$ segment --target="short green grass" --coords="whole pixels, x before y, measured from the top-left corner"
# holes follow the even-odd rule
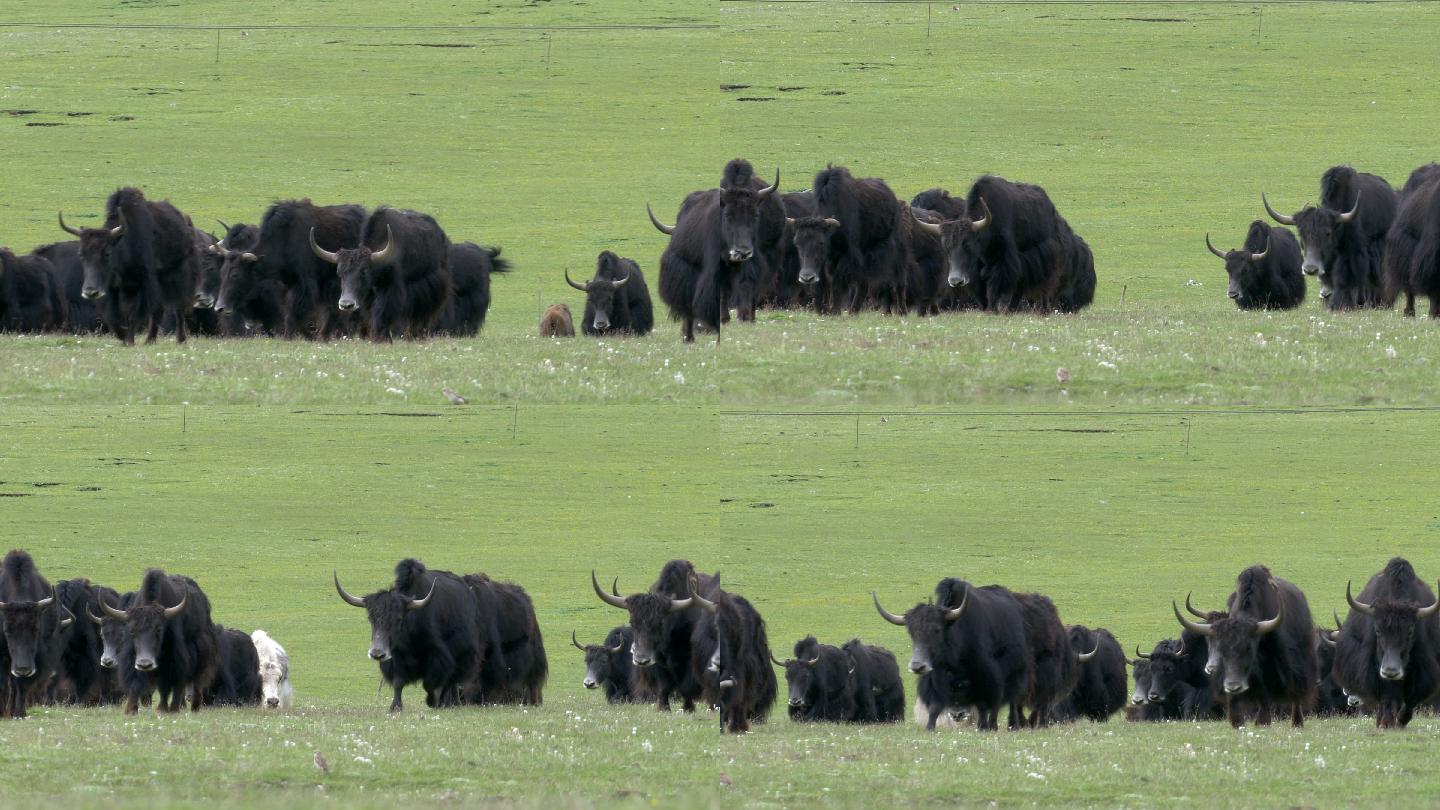
[[[1432,154],[1440,98],[1429,74],[1438,11],[1426,4],[994,4],[502,2],[479,5],[302,2],[249,5],[66,1],[3,11],[0,29],[5,188],[0,198],[0,242],[20,248],[59,237],[52,212],[93,222],[110,187],[135,182],[205,221],[253,218],[276,197],[400,204],[434,212],[454,237],[502,244],[517,272],[495,281],[496,304],[480,339],[385,346],[206,340],[127,350],[104,338],[0,338],[0,510],[4,544],[29,548],[52,579],[81,574],[128,589],[152,563],[197,577],[225,625],[269,628],[295,656],[298,710],[289,717],[228,710],[179,719],[54,708],[0,727],[0,805],[389,805],[405,803],[646,806],[978,804],[1405,805],[1435,803],[1432,718],[1381,736],[1365,721],[1311,722],[1304,731],[1110,724],[1018,734],[796,727],[778,715],[746,739],[719,738],[713,716],[660,716],[646,707],[613,709],[582,689],[569,631],[592,641],[622,617],[587,591],[590,568],[640,590],[667,558],[686,556],[756,602],[777,652],[810,631],[831,642],[857,635],[908,656],[908,643],[867,604],[871,588],[900,610],[949,574],[1052,594],[1066,620],[1108,626],[1130,647],[1174,633],[1167,602],[1193,588],[1201,605],[1220,602],[1239,567],[1261,560],[1306,589],[1318,620],[1343,603],[1343,587],[1403,553],[1428,577],[1440,571],[1430,454],[1439,332],[1390,312],[1330,316],[1313,297],[1296,313],[1236,313],[1200,236],[1236,242],[1266,189],[1282,208],[1311,200],[1322,168],[1345,161],[1398,181]],[[637,258],[654,280],[663,241],[642,218],[647,199],[664,214],[738,154],[798,189],[828,160],[886,177],[903,196],[939,183],[960,192],[982,170],[1043,184],[1095,250],[1101,285],[1095,308],[1076,317],[828,318],[777,312],[687,347],[667,320],[648,339],[549,341],[532,335],[541,304],[578,298],[560,280],[607,247]],[[553,665],[545,707],[528,710],[409,711],[386,715],[360,614],[333,596],[331,569],[355,592],[383,586],[396,559],[413,553],[434,566],[516,579],[534,596]],[[190,24],[199,28],[55,28],[58,23]],[[452,407],[443,386],[471,400]]]

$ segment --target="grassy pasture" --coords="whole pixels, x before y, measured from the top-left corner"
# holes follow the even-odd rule
[[[1440,98],[1430,75],[1440,11],[1427,4],[952,4],[591,2],[250,3],[238,20],[232,3],[60,2],[0,12],[0,45],[4,194],[0,196],[0,242],[20,248],[57,238],[53,209],[90,223],[115,184],[138,183],[196,218],[251,219],[280,196],[406,205],[434,212],[454,237],[502,244],[517,272],[495,282],[496,305],[480,339],[391,346],[200,340],[127,351],[102,338],[0,337],[0,541],[32,550],[45,572],[132,587],[150,563],[198,577],[225,625],[269,628],[294,656],[300,709],[290,718],[218,711],[193,719],[47,709],[0,729],[0,807],[56,800],[83,805],[385,805],[408,802],[653,806],[975,804],[1411,805],[1435,803],[1434,719],[1382,736],[1362,720],[1236,733],[1219,726],[1088,726],[1016,735],[796,728],[781,716],[744,740],[717,738],[712,717],[663,717],[646,708],[610,709],[583,689],[569,630],[594,640],[621,617],[587,592],[590,567],[639,590],[667,558],[686,555],[758,604],[778,651],[809,631],[835,643],[856,635],[907,654],[909,645],[867,605],[873,587],[898,611],[948,573],[1051,593],[1066,619],[1111,627],[1128,646],[1174,633],[1165,603],[1193,588],[1200,604],[1218,604],[1239,567],[1260,560],[1308,590],[1317,619],[1343,603],[1343,587],[1403,553],[1428,577],[1440,570],[1432,468],[1437,330],[1388,312],[1329,316],[1314,296],[1294,314],[1235,313],[1201,235],[1234,244],[1267,191],[1282,210],[1313,198],[1322,168],[1345,161],[1398,182],[1433,153]],[[647,198],[663,216],[737,153],[799,188],[829,160],[887,179],[904,196],[939,183],[959,192],[983,170],[1043,184],[1095,251],[1101,286],[1095,308],[1075,318],[830,318],[777,312],[687,348],[671,323],[644,340],[548,342],[532,336],[539,304],[576,299],[559,270],[583,271],[603,247],[637,258],[654,282],[663,242],[642,217]],[[537,602],[553,670],[544,708],[426,713],[385,716],[361,616],[332,595],[332,567],[353,591],[376,589],[407,553],[440,568],[486,571],[524,583]],[[472,401],[457,409],[438,396],[446,385]]]

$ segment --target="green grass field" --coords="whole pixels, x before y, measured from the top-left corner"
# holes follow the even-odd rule
[[[0,805],[255,805],[794,806],[990,805],[1407,806],[1440,802],[1431,753],[1440,721],[1381,735],[1365,719],[1236,732],[1223,725],[1095,725],[1015,734],[800,727],[777,715],[743,740],[718,736],[715,719],[611,708],[578,686],[583,669],[568,632],[593,641],[623,617],[589,593],[589,569],[641,590],[668,558],[686,556],[758,605],[778,653],[807,632],[837,643],[856,635],[908,657],[909,642],[868,605],[874,588],[893,611],[923,598],[945,574],[1051,594],[1067,621],[1110,627],[1127,647],[1175,634],[1168,601],[1193,589],[1200,604],[1219,604],[1240,567],[1261,561],[1307,590],[1317,620],[1344,604],[1343,589],[1402,553],[1427,577],[1440,572],[1433,446],[1440,330],[1391,312],[1329,315],[1312,295],[1296,313],[1238,313],[1223,295],[1223,269],[1200,240],[1237,244],[1265,189],[1282,209],[1316,198],[1319,172],[1344,161],[1397,182],[1433,158],[1440,94],[1430,76],[1440,11],[1427,4],[1002,4],[499,2],[480,5],[303,2],[234,4],[64,1],[0,11],[0,129],[7,180],[0,202],[0,243],[21,249],[60,237],[53,211],[93,223],[113,186],[134,182],[204,221],[253,219],[277,197],[397,204],[434,212],[453,237],[501,244],[517,271],[495,282],[496,304],[479,339],[390,346],[203,340],[127,350],[104,338],[0,337],[0,544],[30,549],[51,579],[82,575],[128,590],[151,564],[198,578],[222,624],[271,630],[293,657],[298,709],[289,717],[228,710],[178,718],[48,708],[0,728]],[[798,189],[829,160],[887,179],[904,197],[938,183],[959,192],[984,170],[1043,185],[1097,254],[1098,303],[1079,317],[829,318],[778,312],[687,347],[667,320],[647,339],[550,341],[533,336],[540,304],[579,301],[559,271],[584,272],[602,248],[635,257],[654,281],[664,243],[643,218],[647,199],[665,214],[739,154]],[[402,717],[385,714],[363,616],[333,595],[332,568],[355,593],[380,588],[401,556],[521,581],[535,599],[553,671],[543,708],[426,712],[415,690]],[[439,394],[449,385],[471,401],[457,408]]]

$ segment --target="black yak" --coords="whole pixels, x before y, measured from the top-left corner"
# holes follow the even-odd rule
[[[1440,616],[1440,603],[1426,583],[1419,579],[1410,563],[1399,557],[1391,559],[1384,569],[1371,578],[1358,597],[1352,596],[1348,582],[1346,596],[1351,609],[1336,639],[1333,674],[1338,685],[1374,709],[1378,728],[1404,728],[1417,708],[1430,702],[1440,689]]]
[[[974,707],[979,730],[997,730],[999,709],[1010,707],[1012,729],[1023,719],[1022,705],[1030,693],[1032,662],[1028,648],[1023,610],[1013,594],[1000,586],[975,587],[961,580],[945,579],[936,585],[936,604],[918,604],[902,617],[886,611],[872,592],[877,612],[890,623],[906,627],[914,646],[909,671],[930,678],[926,682],[934,694],[920,690],[921,697],[929,711],[927,730],[933,730],[942,711]]]
[[[405,339],[426,337],[445,308],[452,292],[452,280],[448,260],[450,242],[445,232],[431,216],[419,212],[382,206],[370,214],[361,229],[361,238],[355,246],[343,246],[337,251],[327,250],[317,242],[312,228],[309,245],[316,256],[335,267],[341,280],[337,306],[342,312],[353,313],[364,307],[370,337],[377,341],[388,341],[401,334]]]
[[[112,670],[107,670],[100,665],[102,646],[98,624],[93,617],[99,612],[98,599],[105,595],[116,600],[115,591],[94,585],[84,578],[59,581],[55,585],[56,597],[61,605],[77,619],[63,635],[63,643],[52,692],[65,700],[88,706],[113,702],[118,696],[118,683]]]
[[[918,193],[910,202],[910,207],[931,211],[938,215],[943,220],[956,220],[965,214],[966,210],[965,200],[953,198],[948,190],[937,187]]]
[[[912,259],[906,227],[901,224],[905,208],[884,181],[878,178],[855,178],[846,167],[829,166],[815,175],[812,188],[816,201],[816,217],[838,223],[828,229],[831,239],[839,239],[827,272],[832,284],[838,287],[841,300],[848,299],[850,312],[855,313],[873,296],[887,313],[903,314],[906,307],[906,290]]]
[[[855,720],[862,723],[894,723],[903,721],[905,713],[905,700],[904,689],[895,655],[886,648],[867,645],[857,639],[851,639],[840,648],[850,659],[852,666],[851,674],[857,709]]]
[[[482,572],[462,576],[474,595],[480,636],[478,681],[462,692],[463,700],[478,704],[520,704],[538,706],[543,704],[543,689],[548,677],[548,660],[533,604],[528,594],[519,584],[495,581]]]
[[[117,608],[102,600],[99,605],[106,616],[124,624],[133,670],[147,677],[143,682],[153,685],[160,693],[159,709],[163,712],[179,712],[186,697],[190,695],[192,711],[198,711],[203,702],[201,698],[215,676],[219,662],[218,641],[211,618],[208,598],[192,578],[166,574],[158,569],[149,569],[132,601],[125,608]],[[136,713],[139,701],[149,692],[132,688],[136,680],[127,684],[128,697],[125,713]]]
[[[713,705],[719,706],[721,732],[748,733],[751,723],[764,723],[768,718],[777,694],[777,680],[769,662],[773,660],[763,619],[746,598],[715,588],[709,600],[694,590],[695,581],[691,580],[691,595],[702,608],[710,614],[709,629],[713,634],[714,646],[705,669]],[[698,651],[692,648],[692,657]]]
[[[207,705],[258,706],[261,699],[260,663],[257,650],[249,634],[216,624],[215,631],[217,642],[218,660],[215,676],[210,685],[203,693],[203,702]]]
[[[1125,653],[1113,635],[1105,628],[1091,629],[1083,625],[1072,625],[1067,632],[1071,649],[1077,658],[1089,656],[1080,662],[1078,678],[1068,698],[1056,712],[1061,719],[1087,718],[1095,722],[1104,722],[1125,706],[1127,689],[1126,660]]]
[[[49,261],[51,265],[52,279],[51,285],[64,310],[64,322],[58,327],[77,334],[88,334],[100,332],[107,328],[103,320],[100,308],[95,300],[84,298],[84,266],[81,258],[79,241],[66,241],[45,245],[34,249],[33,254]]]
[[[455,337],[473,337],[483,328],[492,299],[491,290],[491,274],[509,272],[510,268],[508,260],[501,258],[501,247],[479,246],[472,242],[457,242],[450,245],[448,256],[451,277],[452,291],[435,327],[435,333]]]
[[[587,295],[581,327],[583,333],[588,336],[599,336],[608,333],[623,335],[646,335],[653,329],[653,314],[651,300],[644,276],[637,263],[607,250],[598,255],[594,276],[583,285],[570,279],[567,270],[565,276],[567,284]]]
[[[65,314],[62,297],[58,292],[53,267],[48,259],[34,254],[17,256],[7,248],[0,248],[0,331],[33,333],[59,329],[65,324]]]
[[[771,661],[784,671],[788,690],[788,713],[791,721],[804,722],[824,721],[833,722],[852,722],[857,720],[859,713],[854,685],[854,664],[849,656],[839,648],[826,644],[821,644],[811,635],[794,644],[794,657],[782,662],[772,657]]]
[[[285,285],[277,278],[267,277],[255,267],[256,262],[246,261],[245,256],[254,256],[259,243],[260,230],[252,226],[241,223],[229,227],[224,235],[211,249],[213,259],[219,259],[219,267],[214,272],[212,281],[203,281],[196,297],[210,300],[212,308],[221,316],[234,318],[262,335],[284,334],[287,312],[287,295]]]
[[[61,625],[73,622],[60,603],[51,585],[40,573],[30,555],[26,551],[14,550],[6,555],[0,565],[0,640],[4,641],[0,649],[0,689],[6,698],[0,706],[0,717],[24,718],[30,703],[44,698],[44,692],[61,659]]]
[[[757,177],[748,160],[734,159],[724,167],[720,188],[693,192],[684,200],[673,226],[663,225],[646,205],[653,225],[671,238],[661,260],[658,295],[668,306],[672,319],[681,320],[685,342],[693,342],[696,325],[719,330],[726,316],[737,278],[748,261],[762,262],[766,273],[778,270],[784,233],[784,211],[778,198],[779,171],[774,183],[767,185]],[[752,315],[742,307],[742,320]]]
[[[1137,658],[1147,660],[1149,680],[1145,697],[1148,705],[1160,707],[1161,719],[1209,719],[1211,703],[1208,676],[1200,675],[1206,681],[1197,685],[1190,676],[1198,663],[1205,660],[1206,654],[1204,647],[1199,650],[1186,646],[1183,640],[1164,640],[1156,644],[1151,653],[1147,654],[1136,650]]]
[[[459,705],[462,690],[478,678],[481,652],[480,627],[474,593],[463,579],[447,571],[429,571],[418,559],[405,558],[396,565],[394,586],[360,597],[351,595],[340,585],[337,574],[334,579],[336,589],[343,602],[366,610],[372,631],[368,657],[378,663],[383,681],[391,686],[393,693],[390,712],[403,710],[402,691],[410,682],[421,681],[426,693],[426,705],[435,708]]]
[[[59,217],[60,228],[80,239],[84,278],[82,296],[100,302],[105,320],[121,341],[133,346],[136,330],[148,323],[147,344],[154,341],[167,312],[176,319],[176,342],[186,341],[185,319],[192,306],[200,259],[190,220],[167,201],[149,202],[138,188],[129,187],[116,190],[107,201],[103,228],[71,228]]]
[[[612,582],[612,593],[604,592],[592,570],[592,585],[598,597],[607,604],[628,611],[633,634],[632,659],[635,665],[647,669],[647,674],[656,691],[656,705],[659,710],[669,711],[672,698],[679,697],[686,712],[692,712],[704,688],[704,668],[713,649],[693,650],[698,626],[709,616],[690,595],[692,578],[697,579],[696,590],[711,597],[719,587],[719,575],[710,576],[698,574],[688,560],[672,560],[663,567],[659,577],[648,592],[621,596],[614,592],[616,585]]]
[[[1424,295],[1430,299],[1429,318],[1440,318],[1440,167],[1431,164],[1416,170],[1406,185],[1398,211],[1386,237],[1383,265],[1383,274],[1388,296],[1393,299],[1403,292],[1405,296],[1404,314],[1409,318],[1415,316],[1415,297]]]
[[[1307,275],[1317,276],[1321,284],[1320,294],[1329,310],[1344,310],[1365,307],[1385,307],[1393,305],[1393,299],[1387,300],[1381,274],[1386,235],[1396,215],[1397,195],[1388,182],[1376,175],[1356,172],[1351,166],[1334,166],[1322,174],[1320,206],[1307,205],[1292,216],[1279,215],[1262,193],[1263,207],[1276,222],[1297,227],[1303,249],[1302,271]]]
[[[1241,310],[1282,310],[1295,308],[1303,302],[1305,291],[1304,275],[1301,271],[1301,255],[1299,243],[1289,231],[1271,227],[1258,218],[1251,223],[1242,248],[1222,252],[1212,245],[1208,232],[1205,239],[1207,249],[1224,262],[1228,278],[1227,294]]]
[[[1077,655],[1071,648],[1067,632],[1051,599],[1039,593],[1017,593],[1013,595],[1022,608],[1027,639],[1026,645],[1032,662],[1030,691],[1026,703],[1032,708],[1028,722],[1031,727],[1047,726],[1052,720],[1055,707],[1070,695],[1079,676],[1080,656],[1087,662],[1095,650],[1085,651]],[[1011,716],[1012,728],[1021,719]]]
[[[1312,616],[1304,594],[1290,582],[1273,576],[1267,567],[1258,565],[1242,570],[1227,605],[1227,617],[1211,622],[1198,623],[1187,618],[1172,600],[1172,607],[1177,620],[1188,630],[1206,637],[1218,666],[1211,677],[1221,688],[1218,693],[1224,702],[1228,719],[1236,728],[1244,723],[1247,707],[1254,706],[1257,724],[1269,725],[1274,708],[1289,709],[1293,726],[1303,726],[1303,714],[1312,706],[1318,678],[1318,663],[1314,647]]]
[[[634,666],[631,650],[633,631],[625,625],[614,627],[608,634],[601,645],[581,645],[572,630],[572,644],[584,654],[586,670],[582,685],[587,689],[601,689],[610,704],[653,702],[655,696],[642,667]]]

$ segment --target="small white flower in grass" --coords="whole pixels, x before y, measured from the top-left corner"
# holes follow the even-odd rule
[[[1395,359],[1397,356],[1397,352],[1393,345],[1391,345],[1386,347],[1385,352],[1386,357],[1390,359]]]
[[[1030,772],[1026,774],[1030,778],[1042,781],[1046,781],[1046,777],[1043,774],[1035,772]]]
[[[359,763],[368,765],[373,764],[372,760],[366,757],[358,755],[354,757],[354,761]]]
[[[678,384],[683,385],[685,382],[685,378],[682,372],[676,372],[673,376],[674,381]]]
[[[653,746],[650,740],[642,740],[641,746],[642,750],[648,753],[653,752]]]
[[[392,394],[401,395],[405,395],[405,391],[401,389],[396,388],[392,387],[387,387],[386,392]]]
[[[1102,360],[1097,364],[1101,367],[1111,370],[1115,370],[1118,368],[1116,364],[1111,362]]]

